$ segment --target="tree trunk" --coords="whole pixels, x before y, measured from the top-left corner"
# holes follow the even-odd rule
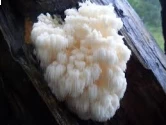
[[[63,13],[65,9],[78,6],[77,0],[49,0],[45,1],[39,0],[3,0],[0,9],[0,87],[0,94],[1,98],[0,105],[1,110],[0,113],[2,124],[19,125],[63,125],[92,124],[131,125],[166,125],[166,70],[166,58],[156,43],[153,37],[148,33],[139,17],[138,16],[126,0],[93,0],[94,3],[105,5],[113,2],[117,15],[123,19],[124,27],[118,32],[125,37],[125,44],[132,50],[132,56],[127,65],[126,78],[128,83],[126,92],[123,99],[121,101],[120,109],[116,112],[115,116],[105,123],[94,122],[90,120],[86,121],[80,120],[77,116],[72,114],[65,106],[63,103],[57,101],[51,92],[43,78],[43,74],[38,65],[38,63],[32,53],[33,51],[33,47],[30,43],[29,35],[33,22],[35,22],[38,14],[48,12],[52,14],[60,14],[64,19],[64,15]]]

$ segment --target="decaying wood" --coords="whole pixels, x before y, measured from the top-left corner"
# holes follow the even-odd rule
[[[132,51],[143,65],[148,69],[151,70],[154,75],[161,86],[162,86],[164,91],[166,92],[166,57],[156,43],[154,39],[148,32],[145,28],[142,22],[136,13],[132,10],[131,6],[129,6],[125,0],[122,1],[124,2],[121,2],[117,0],[117,2],[115,2],[115,6],[117,9],[117,11],[122,18],[122,20],[124,24],[124,28],[123,28],[121,33],[125,36],[127,45],[131,48]],[[124,13],[120,13],[121,10]]]
[[[7,124],[16,122],[17,124],[36,125],[52,125],[57,124],[59,125],[94,124],[131,125],[162,125],[166,124],[166,70],[166,58],[156,43],[152,36],[148,33],[139,17],[138,16],[131,7],[126,0],[92,0],[96,3],[105,5],[106,4],[113,3],[117,15],[122,18],[124,25],[123,29],[119,33],[125,36],[125,43],[132,51],[132,57],[128,63],[128,67],[126,73],[127,83],[128,81],[127,90],[124,97],[121,101],[121,106],[114,117],[105,123],[101,123],[90,121],[82,121],[70,112],[67,109],[63,103],[57,101],[55,97],[52,94],[43,78],[43,74],[38,65],[38,63],[33,55],[33,47],[28,43],[30,42],[28,36],[32,24],[36,19],[37,15],[42,12],[47,12],[59,14],[64,18],[63,12],[66,8],[77,7],[77,0],[49,0],[45,1],[39,0],[15,0],[15,2],[8,0],[4,0],[0,9],[0,40],[1,38],[0,47],[1,52],[0,55],[0,89],[5,103],[0,102],[0,106],[6,104],[5,111],[11,112],[14,114],[12,118],[16,120],[3,120]],[[10,117],[1,113],[0,115],[8,119]]]

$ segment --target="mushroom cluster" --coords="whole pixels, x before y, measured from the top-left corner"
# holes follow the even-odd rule
[[[123,96],[126,89],[126,80],[124,71],[126,70],[126,64],[130,57],[131,52],[125,44],[124,45],[123,36],[118,35],[118,31],[122,28],[123,24],[120,18],[117,17],[115,11],[114,13],[114,8],[111,4],[103,6],[104,5],[97,5],[88,1],[83,3],[79,3],[79,8],[78,10],[74,8],[65,10],[66,17],[63,21],[55,15],[53,16],[47,13],[46,15],[42,14],[38,16],[38,22],[34,23],[33,28],[31,34],[31,38],[35,47],[36,55],[40,62],[41,66],[45,72],[44,77],[53,93],[59,101],[64,101],[72,112],[76,113],[81,119],[91,119],[97,121],[105,121],[111,118],[119,107],[119,101]]]

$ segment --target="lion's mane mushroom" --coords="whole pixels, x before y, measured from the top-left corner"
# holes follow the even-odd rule
[[[126,64],[130,57],[131,52],[125,44],[124,46],[123,37],[118,34],[118,30],[122,29],[123,24],[120,18],[117,18],[115,13],[114,8],[111,4],[106,6],[97,5],[88,1],[79,4],[79,9],[67,9],[65,12],[66,17],[64,20],[64,22],[56,16],[51,16],[47,13],[46,15],[42,14],[38,16],[38,22],[33,25],[33,29],[31,33],[31,37],[36,49],[36,57],[41,61],[41,66],[45,72],[45,78],[48,83],[48,85],[57,99],[61,101],[65,101],[70,110],[74,112],[82,119],[90,119],[98,121],[105,121],[111,118],[119,107],[119,101],[123,96],[126,89],[126,81],[124,72],[126,68]]]

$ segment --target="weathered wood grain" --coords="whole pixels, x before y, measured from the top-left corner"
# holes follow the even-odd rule
[[[33,46],[27,44],[29,40],[27,35],[24,33],[30,31],[28,26],[35,21],[38,14],[47,12],[59,14],[64,18],[63,12],[66,8],[77,7],[77,0],[46,0],[48,1],[40,0],[17,0],[14,2],[10,0],[1,1],[3,4],[0,9],[0,32],[3,36],[0,37],[3,44],[1,44],[2,51],[0,60],[1,82],[6,84],[6,94],[14,113],[17,113],[17,119],[23,119],[23,124],[35,124],[40,123],[39,119],[44,117],[44,114],[48,114],[49,117],[45,117],[45,121],[43,125],[49,121],[53,121],[49,124],[69,125],[84,124],[96,125],[94,124],[131,125],[165,125],[166,123],[166,71],[166,58],[156,43],[154,39],[145,28],[141,20],[131,7],[126,0],[94,0],[92,1],[98,4],[107,4],[112,3],[118,16],[122,18],[124,25],[123,29],[119,33],[124,36],[125,43],[132,51],[132,55],[131,59],[128,63],[128,68],[126,72],[126,76],[128,84],[126,93],[124,97],[121,101],[121,106],[114,117],[106,123],[101,123],[90,121],[82,121],[70,112],[67,109],[63,103],[58,102],[52,94],[43,78],[42,70],[39,68],[38,63],[33,54]],[[25,23],[27,18],[30,23]],[[26,101],[23,97],[29,97]],[[42,105],[38,107],[37,104],[41,104]],[[3,57],[6,53],[7,57]],[[12,73],[16,73],[14,77]],[[25,90],[27,94],[23,94]],[[34,102],[37,98],[38,102]],[[23,83],[22,79],[26,80]],[[6,62],[13,62],[11,63],[5,63]],[[20,74],[20,77],[16,76]]]

